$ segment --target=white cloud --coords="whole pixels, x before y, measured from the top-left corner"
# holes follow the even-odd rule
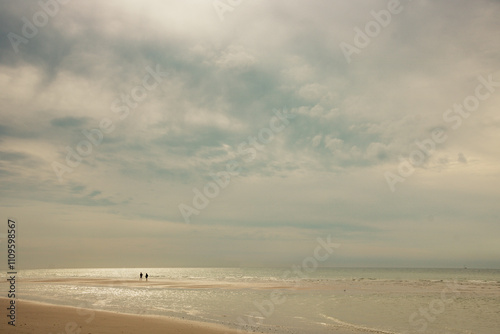
[[[216,242],[205,241],[202,260],[232,249],[250,262],[264,259],[251,250],[258,246],[278,250],[267,240],[271,235],[284,250],[295,251],[299,235],[313,236],[333,230],[355,248],[350,251],[358,257],[371,252],[385,257],[397,252],[425,262],[431,252],[444,249],[451,258],[457,246],[451,239],[440,244],[435,237],[430,250],[418,246],[460,217],[459,237],[465,238],[474,231],[474,240],[462,246],[479,260],[489,258],[486,250],[474,251],[482,241],[495,251],[491,236],[498,223],[498,157],[500,88],[454,132],[443,119],[443,112],[475,91],[478,76],[491,74],[500,82],[499,59],[500,47],[494,37],[500,29],[496,14],[500,9],[496,1],[460,2],[460,6],[444,2],[413,2],[348,65],[338,44],[353,37],[353,28],[364,24],[371,10],[383,9],[387,2],[259,1],[240,6],[222,23],[208,1],[149,1],[71,2],[16,54],[8,41],[0,45],[0,170],[2,211],[25,216],[26,230],[34,245],[28,257],[40,262],[53,245],[36,238],[49,236],[55,223],[80,241],[78,233],[98,233],[100,222],[111,222],[97,245],[101,251],[115,247],[114,233],[127,233],[167,251],[156,238],[160,234],[176,241],[172,248],[180,254],[184,243],[193,241],[191,233],[208,233]],[[202,189],[211,179],[210,173],[223,171],[233,158],[241,164],[241,172],[197,217],[194,226],[185,227],[177,205],[192,201],[194,188]],[[117,128],[59,184],[50,162],[65,162],[67,150],[86,138],[81,131],[96,128],[102,118],[110,117]],[[400,156],[405,158],[438,127],[450,137],[392,194],[385,181],[383,172],[397,170]],[[142,82],[148,65],[170,73],[123,121],[111,110],[112,102]],[[20,32],[22,16],[30,16],[29,7],[15,2],[0,5],[1,33]],[[266,145],[258,137],[260,129],[270,128],[274,110],[288,108],[294,116]],[[77,242],[63,242],[66,250],[78,253]],[[421,217],[432,215],[438,223],[422,225]],[[180,263],[194,264],[195,254],[188,255]],[[252,161],[240,161],[250,152],[257,154]],[[414,236],[411,246],[400,242]],[[152,232],[140,230],[145,223]],[[233,243],[235,237],[248,240]],[[57,261],[58,248],[51,255]]]
[[[222,68],[229,69],[238,69],[243,70],[249,68],[256,63],[255,57],[250,54],[241,46],[231,45],[219,55],[215,61],[216,65]]]

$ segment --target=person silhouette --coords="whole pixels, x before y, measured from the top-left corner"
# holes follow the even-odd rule
[[[145,276],[147,282],[148,279],[148,274],[146,272]]]
[[[140,280],[142,280],[143,275],[141,271],[140,276]]]

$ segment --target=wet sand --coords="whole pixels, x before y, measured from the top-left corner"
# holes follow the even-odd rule
[[[20,300],[16,300],[16,327],[8,325],[7,308],[9,304],[9,300],[5,298],[0,298],[0,309],[3,310],[0,325],[0,333],[10,334],[45,333],[85,334],[146,333],[153,334],[158,333],[199,334],[231,334],[244,333],[241,331],[230,329],[217,325],[159,316],[139,315],[133,315],[64,306],[59,306]]]

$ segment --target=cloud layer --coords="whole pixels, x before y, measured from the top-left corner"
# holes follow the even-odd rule
[[[499,165],[500,47],[495,37],[500,31],[498,1],[454,2],[400,1],[397,13],[371,37],[366,27],[394,1],[306,1],[245,1],[222,14],[223,21],[210,1],[126,1],[46,2],[45,11],[37,1],[7,2],[0,4],[0,168],[2,213],[20,221],[20,240],[27,267],[68,266],[129,266],[274,265],[291,263],[310,255],[316,237],[329,235],[344,248],[328,265],[441,266],[498,267]],[[392,189],[387,181],[387,172],[400,176],[398,169],[437,129],[448,136]],[[476,87],[490,76],[495,86],[481,88],[481,93],[491,92],[455,129],[442,115],[475,94]],[[218,194],[210,198],[204,189],[219,172]],[[348,63],[340,43],[347,43],[358,48]],[[360,30],[370,42],[364,47],[355,46]],[[191,206],[190,224],[186,224],[181,205]],[[210,203],[193,203],[199,190]],[[239,167],[233,174],[226,173],[230,165]]]

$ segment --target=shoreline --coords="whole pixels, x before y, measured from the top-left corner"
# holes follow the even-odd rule
[[[300,288],[290,282],[288,283],[264,282],[224,282],[209,280],[176,280],[160,279],[145,281],[131,279],[107,278],[51,278],[37,279],[29,278],[27,279],[19,279],[19,282],[28,284],[33,283],[56,284],[89,285],[115,287],[125,286],[128,287],[150,287],[174,289],[212,289],[216,288],[223,289],[239,289],[243,288],[267,290],[268,289],[295,289]]]
[[[25,293],[16,300],[16,328],[8,325],[9,300],[6,295],[0,297],[0,309],[4,310],[0,324],[0,333],[90,334],[95,333],[111,334],[118,333],[156,333],[247,334],[252,332],[286,334],[295,333],[313,334],[322,333],[397,333],[414,327],[425,320],[418,312],[442,305],[442,310],[435,311],[435,318],[447,322],[454,318],[466,318],[474,310],[488,304],[492,311],[490,317],[486,317],[487,322],[464,327],[470,330],[480,328],[479,333],[492,333],[482,328],[493,328],[493,311],[498,310],[498,304],[492,303],[500,297],[499,281],[469,279],[465,280],[417,279],[413,280],[356,278],[346,279],[311,279],[300,281],[276,281],[267,279],[245,281],[225,280],[219,281],[204,278],[188,279],[160,279],[148,282],[130,279],[90,277],[49,277],[18,280]],[[428,323],[440,329],[429,333],[440,333],[446,328],[443,323]],[[387,313],[398,312],[403,316],[396,319],[386,319]],[[419,323],[408,323],[408,316],[415,314]],[[169,308],[165,300],[179,308]],[[388,301],[400,301],[397,307]],[[283,293],[287,299],[282,301],[279,293]],[[0,281],[0,288],[9,284]],[[296,300],[305,307],[296,306]]]
[[[188,320],[165,316],[147,315],[137,315],[69,306],[65,306],[19,299],[15,299],[16,311],[16,326],[8,325],[7,309],[10,299],[0,296],[0,309],[4,311],[1,318],[0,329],[1,333],[23,334],[40,333],[104,334],[127,333],[145,333],[158,334],[168,333],[191,334],[199,333],[204,334],[235,334],[248,333],[242,330],[230,328],[217,324]]]

